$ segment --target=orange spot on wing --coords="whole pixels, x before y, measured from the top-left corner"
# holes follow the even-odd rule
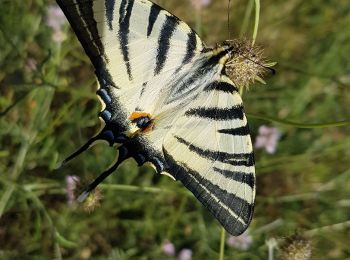
[[[146,117],[151,118],[151,115],[149,113],[143,112],[134,112],[129,116],[129,120],[131,120],[132,121],[142,117]]]

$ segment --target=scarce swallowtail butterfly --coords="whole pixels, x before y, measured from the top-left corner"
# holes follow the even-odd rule
[[[116,164],[96,178],[79,197],[79,201],[84,200],[93,189],[117,168],[119,164],[128,158],[134,158],[139,165],[149,162],[153,165],[158,173],[162,173],[182,182],[215,217],[231,235],[239,235],[246,230],[252,219],[255,196],[255,174],[253,150],[246,118],[243,108],[242,100],[232,80],[228,75],[234,61],[243,50],[234,41],[227,41],[212,48],[206,47],[200,38],[188,25],[157,5],[147,0],[56,0],[65,14],[94,67],[99,84],[98,94],[104,107],[99,115],[104,123],[102,130],[62,163],[67,162],[90,147],[96,140],[104,140],[118,148],[119,154]]]

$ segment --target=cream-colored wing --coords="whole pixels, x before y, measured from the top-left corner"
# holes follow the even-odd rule
[[[210,211],[220,222],[228,232],[237,236],[246,230],[252,218],[255,195],[255,179],[254,156],[246,118],[243,111],[242,101],[238,93],[228,79],[223,76],[224,81],[214,82],[206,87],[200,95],[184,112],[183,116],[178,118],[164,140],[163,149],[165,160],[168,165],[167,172],[176,179],[181,181]]]
[[[159,96],[164,89],[171,87],[169,83],[178,72],[192,63],[203,50],[203,44],[199,37],[188,25],[160,7],[147,0],[56,0],[65,14],[95,68],[95,72],[100,84],[97,93],[100,97],[104,108],[100,116],[110,128],[104,129],[110,133],[105,137],[111,139],[111,131],[115,135],[129,131],[131,125],[128,118],[133,112],[141,110],[151,110],[155,103],[154,99]]]
[[[135,86],[141,89],[152,78],[162,73],[168,72],[172,74],[182,66],[190,62],[194,56],[202,51],[204,45],[197,35],[188,25],[150,1],[144,0],[56,0],[64,12],[96,69],[98,78],[100,73],[107,74],[109,83],[120,89]]]

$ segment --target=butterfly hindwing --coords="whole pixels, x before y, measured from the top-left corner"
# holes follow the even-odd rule
[[[167,135],[165,139],[163,148],[166,160],[169,165],[169,173],[184,184],[213,214],[231,234],[237,235],[242,233],[250,223],[253,211],[255,195],[255,180],[254,157],[246,118],[243,111],[242,101],[236,89],[227,77],[221,76],[220,81],[214,81],[206,86],[201,95],[197,97],[196,101],[186,108],[183,115],[177,121]]]

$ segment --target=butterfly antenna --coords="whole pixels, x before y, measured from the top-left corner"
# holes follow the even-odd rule
[[[227,20],[228,24],[228,39],[231,39],[230,23],[230,12],[231,4],[231,0],[228,0],[228,16]]]
[[[117,169],[122,162],[126,159],[130,157],[130,155],[128,149],[124,146],[122,146],[118,148],[119,152],[118,159],[116,163],[111,167],[107,170],[100,174],[94,181],[90,183],[80,195],[77,199],[78,202],[83,202],[87,197],[90,193],[93,190],[105,179]]]

